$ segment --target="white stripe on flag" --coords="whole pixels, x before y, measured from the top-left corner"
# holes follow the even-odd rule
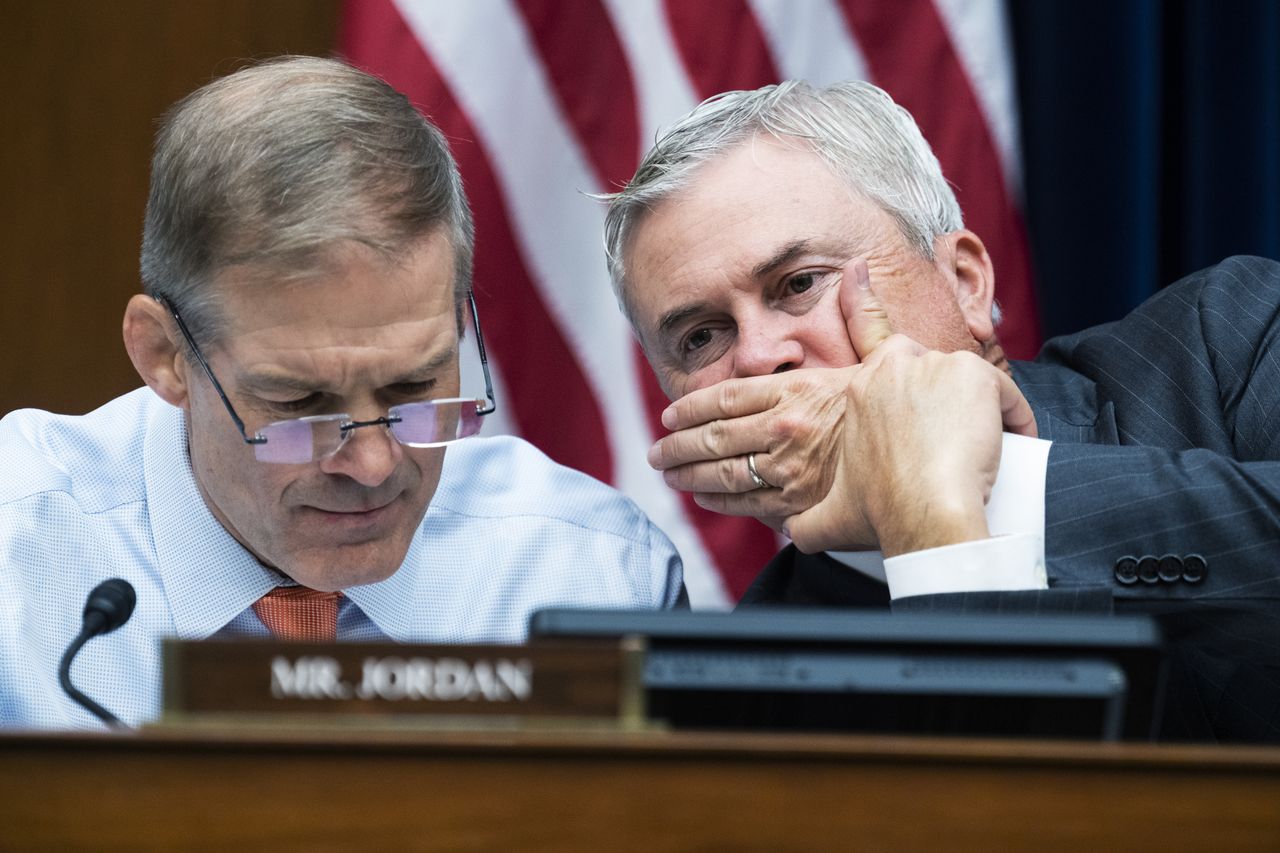
[[[695,89],[688,77],[671,34],[661,0],[604,0],[604,4],[613,22],[633,77],[640,114],[641,156],[652,146],[659,132],[689,111],[700,102]]]
[[[815,85],[822,86],[841,81],[870,79],[866,62],[851,33],[843,15],[831,0],[814,0],[798,4],[790,0],[751,0],[751,6],[758,20],[779,72],[784,79],[804,79]]]

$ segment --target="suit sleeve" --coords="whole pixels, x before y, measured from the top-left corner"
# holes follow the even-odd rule
[[[1280,599],[1280,288],[1280,264],[1253,258],[1234,258],[1168,288],[1124,320],[1050,345],[1045,353],[1095,381],[1101,409],[1114,411],[1117,446],[1054,442],[1046,475],[1046,557],[1052,587],[1110,586],[1118,602],[1199,599]]]

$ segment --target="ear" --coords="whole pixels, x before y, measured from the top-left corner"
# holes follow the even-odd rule
[[[134,366],[141,378],[157,395],[174,406],[186,408],[188,397],[188,366],[174,335],[178,334],[167,309],[151,296],[139,294],[131,298],[126,308],[122,329],[125,347]]]
[[[972,231],[960,230],[948,234],[941,238],[945,245],[945,251],[939,254],[939,261],[948,265],[947,272],[954,282],[956,300],[971,334],[980,344],[986,344],[994,338],[995,330],[991,315],[994,296],[995,275],[991,259],[980,237]]]

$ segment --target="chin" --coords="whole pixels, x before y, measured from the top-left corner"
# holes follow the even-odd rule
[[[321,591],[337,591],[351,587],[378,583],[392,576],[403,565],[404,555],[402,550],[395,559],[385,554],[352,553],[352,551],[365,549],[340,549],[327,549],[322,553],[312,552],[294,561],[285,573],[302,585]]]
[[[324,592],[340,591],[348,588],[376,583],[385,580],[393,575],[398,567],[383,570],[367,569],[340,571],[324,569],[313,572],[302,570],[288,573],[295,581],[309,588]]]

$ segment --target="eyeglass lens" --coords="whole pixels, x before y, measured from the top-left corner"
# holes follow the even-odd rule
[[[475,399],[448,399],[401,405],[388,410],[392,435],[403,445],[414,447],[436,446],[477,434],[481,425],[478,403]],[[256,458],[261,462],[299,464],[326,457],[337,451],[352,430],[343,430],[342,425],[350,421],[347,415],[332,415],[279,421],[263,427],[258,434],[267,441],[254,445]]]

